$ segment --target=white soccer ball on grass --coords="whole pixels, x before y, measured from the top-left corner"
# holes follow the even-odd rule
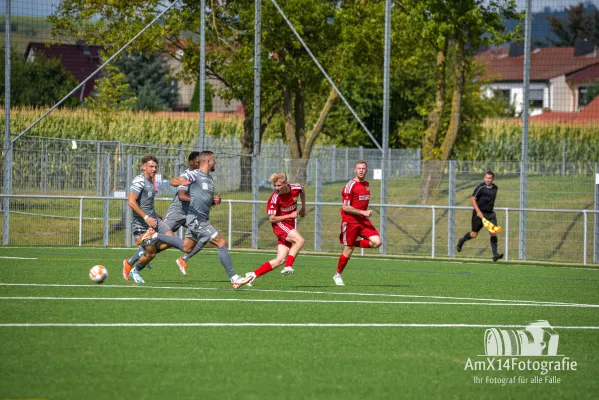
[[[108,272],[106,268],[104,266],[100,265],[95,265],[90,269],[89,274],[90,279],[94,282],[100,284],[104,282],[107,278],[108,276]]]

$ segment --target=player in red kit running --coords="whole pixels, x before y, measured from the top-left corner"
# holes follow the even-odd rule
[[[267,213],[272,224],[273,231],[278,239],[278,249],[276,258],[266,262],[254,271],[245,275],[251,278],[249,284],[258,277],[267,273],[285,263],[285,268],[280,272],[284,276],[294,273],[292,266],[295,258],[304,244],[304,239],[296,228],[296,221],[298,216],[302,218],[305,216],[305,192],[300,184],[291,184],[287,183],[287,175],[283,172],[279,172],[271,175],[269,181],[274,184],[275,190],[270,197],[267,204]],[[297,211],[298,196],[301,200],[301,210]]]
[[[341,275],[349,260],[356,245],[362,248],[377,248],[381,246],[381,239],[378,232],[369,219],[372,213],[368,208],[370,198],[369,183],[365,179],[367,171],[367,164],[364,160],[360,160],[356,164],[354,171],[356,177],[348,182],[342,191],[342,200],[343,200],[341,212],[342,219],[341,228],[340,241],[344,248],[338,262],[337,271],[333,278],[334,282],[339,286],[345,286]],[[358,237],[363,238],[358,241]]]

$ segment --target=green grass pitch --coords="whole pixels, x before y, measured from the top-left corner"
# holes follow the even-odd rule
[[[174,261],[180,254],[172,249],[158,255],[151,270],[144,270],[145,286],[121,278],[121,263],[134,249],[60,248],[0,248],[0,398],[95,399],[204,399],[241,398],[245,399],[486,398],[596,398],[599,390],[599,269],[570,266],[389,258],[371,255],[353,257],[344,273],[345,287],[336,287],[332,280],[338,256],[299,254],[293,276],[282,277],[278,269],[256,280],[253,287],[233,291],[213,249],[207,249],[188,262],[189,277],[181,276]],[[505,357],[485,356],[484,334],[491,328],[517,331],[536,320],[548,320],[559,340],[558,356],[529,356]],[[273,257],[274,253],[232,252],[236,272],[245,274]],[[86,274],[95,263],[107,266],[110,278],[102,285],[93,284]],[[538,369],[542,362],[563,362],[572,369],[546,372]]]

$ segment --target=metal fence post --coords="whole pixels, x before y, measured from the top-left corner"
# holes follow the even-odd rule
[[[110,222],[109,217],[109,200],[104,199],[103,202],[103,246],[108,247]],[[110,153],[107,152],[105,155],[103,169],[103,196],[108,198],[110,189]]]
[[[587,265],[587,239],[588,241],[587,228],[588,216],[587,211],[586,209],[582,210],[583,214],[583,265]]]
[[[505,232],[505,251],[504,249],[505,257],[505,258],[506,263],[509,259],[509,231],[510,233],[509,226],[509,209],[506,209],[506,213]]]
[[[455,219],[456,211],[454,207],[456,206],[456,165],[455,160],[449,160],[449,184],[448,193],[449,191],[448,206],[450,207],[448,210],[448,257],[455,257],[455,245],[454,247],[455,239]]]
[[[78,246],[80,247],[82,246],[82,242],[83,222],[83,204],[84,196],[80,197],[79,212],[79,223],[78,242]]]
[[[132,234],[131,229],[132,215],[132,211],[128,205],[128,198],[131,184],[132,180],[132,157],[131,153],[127,153],[126,162],[126,178],[125,195],[126,199],[125,204],[125,243],[128,248],[132,245]]]
[[[315,169],[315,182],[314,186],[315,190],[315,201],[316,203],[314,211],[314,251],[322,251],[322,245],[321,241],[322,231],[322,207],[319,202],[322,202],[322,185],[321,185],[319,172],[320,172],[320,159],[315,159],[316,168]]]
[[[14,146],[11,141],[10,105],[11,105],[10,97],[11,85],[11,31],[11,0],[7,0],[5,4],[6,8],[5,13],[5,76],[5,124],[4,147],[4,194],[11,195],[12,191],[12,159]],[[3,245],[6,246],[9,244],[10,210],[10,197],[3,197]]]
[[[435,259],[435,245],[436,225],[436,207],[432,205],[432,221],[431,242],[431,257]]]
[[[519,235],[519,260],[526,260],[526,220],[527,214],[525,210],[527,207],[527,170],[528,166],[527,162],[521,162],[520,183],[520,206]]]
[[[599,163],[595,163],[595,174],[594,197],[594,212],[595,210],[594,219],[594,254],[593,261],[595,264],[599,264],[599,202]]]
[[[99,140],[96,145],[96,193],[98,196],[101,195],[101,172],[100,165],[102,165],[101,152],[101,146]]]
[[[231,200],[228,200],[228,250],[232,250],[232,241],[233,243],[232,234],[232,219],[233,215],[232,204]]]
[[[47,172],[48,170],[47,166],[48,166],[48,143],[44,140],[42,140],[42,153],[40,162],[41,170],[41,189],[43,194],[47,194],[48,180],[48,176]]]
[[[346,147],[345,152],[345,175],[343,178],[343,180],[349,179],[350,175],[349,158],[349,147]]]
[[[331,165],[331,182],[336,182],[336,168],[337,170],[336,163],[336,146],[334,145],[332,146]]]
[[[566,140],[564,139],[561,140],[562,148],[561,154],[562,156],[561,175],[564,176],[565,176],[566,172]]]
[[[258,211],[258,205],[256,202],[259,198],[259,163],[258,156],[260,155],[261,115],[261,63],[262,7],[261,0],[255,0],[254,25],[255,30],[254,37],[254,63],[253,68],[254,81],[253,128],[252,167],[252,199],[255,203],[252,203],[252,248],[258,248],[258,230],[259,226]]]

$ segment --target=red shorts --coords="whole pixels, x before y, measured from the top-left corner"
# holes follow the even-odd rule
[[[367,220],[361,223],[353,223],[341,222],[341,232],[339,237],[340,243],[346,246],[352,247],[356,246],[356,241],[359,236],[365,239],[374,236],[380,236],[377,230],[369,220]]]
[[[288,234],[291,230],[295,229],[295,219],[292,223],[290,220],[286,220],[272,225],[274,234],[279,238],[277,243],[285,246],[291,249],[292,243],[286,240]]]

